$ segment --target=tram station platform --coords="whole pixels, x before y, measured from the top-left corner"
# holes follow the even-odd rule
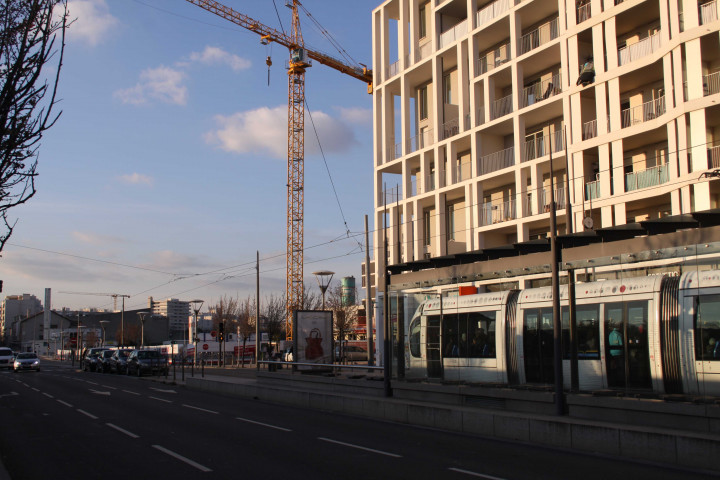
[[[382,375],[365,369],[339,373],[311,374],[298,372],[286,367],[272,372],[252,366],[244,368],[207,369],[203,378],[196,370],[194,376],[186,375],[184,383],[187,388],[276,403],[348,414],[469,434],[639,460],[716,472],[720,449],[720,399],[678,396],[659,397],[641,393],[600,391],[566,394],[567,415],[555,416],[554,393],[544,387],[454,384],[398,381],[391,381],[392,397],[386,397]]]

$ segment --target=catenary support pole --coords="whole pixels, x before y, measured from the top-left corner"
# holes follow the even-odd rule
[[[551,257],[552,293],[554,361],[555,407],[555,413],[558,415],[564,415],[565,411],[564,403],[563,380],[562,357],[562,344],[560,308],[559,273],[557,242],[556,206],[554,187],[552,151],[552,145],[551,145],[549,158],[550,162],[550,213]]]
[[[368,215],[364,215],[365,231],[365,275],[366,297],[366,325],[367,339],[368,361],[368,366],[374,366],[375,362],[374,347],[374,341],[373,314],[370,277],[370,256],[369,251],[370,247],[369,240]]]

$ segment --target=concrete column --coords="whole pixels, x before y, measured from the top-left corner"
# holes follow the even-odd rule
[[[621,118],[621,100],[619,88],[619,80],[618,77],[611,79],[607,82],[608,102],[610,111],[608,112],[610,117],[610,128],[614,131],[619,131],[622,125]]]
[[[446,198],[445,194],[439,193],[435,194],[436,215],[434,220],[436,233],[435,238],[438,240],[433,242],[433,256],[442,256],[447,254],[447,240],[446,217]]]
[[[610,17],[605,23],[605,46],[607,54],[607,67],[610,72],[618,67],[618,52],[615,19],[615,17]],[[598,60],[601,61],[602,57],[599,57]],[[596,74],[597,72],[597,65],[596,67]]]
[[[696,110],[689,113],[690,123],[690,144],[692,147],[692,172],[699,172],[707,169],[707,140],[706,127],[705,110]],[[707,182],[693,184],[693,211],[699,211],[711,209],[710,183]]]
[[[407,75],[402,75],[400,84],[401,94],[401,139],[395,139],[403,141],[402,142],[401,150],[403,155],[407,155],[409,150],[409,144],[408,140],[413,136],[410,130],[411,126],[410,99],[412,95],[409,84],[409,80]]]
[[[622,140],[612,142],[611,147],[612,150],[611,167],[613,171],[613,185],[615,196],[620,195],[625,192],[624,156]],[[618,202],[614,207],[615,225],[621,225],[626,223],[625,210],[625,202]]]
[[[413,202],[414,219],[412,223],[413,237],[413,258],[416,260],[423,258],[422,228],[422,209],[417,200]]]
[[[668,14],[670,21],[670,38],[676,38],[680,34],[679,23],[679,13],[681,10],[681,5],[678,5],[677,0],[669,1],[669,9]]]
[[[583,132],[583,123],[593,120],[590,118],[586,119],[582,118],[581,113],[582,110],[581,105],[581,97],[580,93],[575,93],[570,96],[568,101],[570,105],[570,109],[564,111],[576,112],[578,113],[572,115],[570,124],[567,131],[568,137],[566,141],[570,144],[581,142],[583,140],[582,136]]]
[[[387,8],[383,8],[381,11],[381,29],[382,33],[380,41],[381,43],[380,57],[381,77],[383,83],[388,79],[389,55],[389,22],[387,12]]]
[[[597,24],[592,27],[592,36],[593,50],[594,68],[597,76],[605,72],[604,59],[606,45],[605,44],[603,24]]]
[[[683,14],[684,30],[687,31],[695,27],[699,26],[699,19],[698,2],[695,0],[680,0]]]
[[[661,44],[666,46],[671,37],[671,30],[672,30],[669,19],[669,11],[668,2],[664,1],[660,1],[659,4],[660,34]]]
[[[560,15],[560,22],[564,24],[564,29],[567,30],[574,28],[577,24],[577,8],[575,0],[560,0],[559,2],[560,12],[565,12],[565,15]]]
[[[469,40],[463,40],[458,44],[456,49],[458,69],[457,69],[459,85],[458,108],[458,113],[459,131],[465,131],[473,125],[466,125],[466,117],[470,112],[470,89],[470,80],[472,76],[469,69],[468,50],[468,44]]]
[[[666,96],[672,94],[675,101],[675,105],[681,105],[685,102],[684,93],[682,59],[682,46],[678,46],[671,51],[672,58],[673,72],[672,71],[673,78],[673,82],[675,86],[674,90],[666,90]]]
[[[464,188],[465,208],[465,213],[464,217],[465,221],[464,226],[465,230],[464,234],[465,248],[466,251],[471,251],[475,249],[474,242],[474,213],[476,204],[473,199],[473,193],[474,187],[472,183],[467,183]]]
[[[700,38],[688,40],[685,44],[685,61],[687,85],[688,100],[700,98],[704,97],[703,78],[703,70]]]
[[[409,61],[406,62],[409,53],[408,34],[409,8],[409,2],[405,1],[400,2],[398,28],[398,58],[401,71],[409,67]]]
[[[597,127],[598,135],[602,135],[607,134],[610,130],[610,126],[608,123],[608,113],[606,97],[607,98],[607,83],[600,83],[595,85],[595,103]]]
[[[563,88],[571,87],[575,88],[580,69],[580,64],[584,63],[584,59],[579,58],[579,53],[578,38],[576,34],[567,39],[567,48],[565,42],[561,42],[561,66],[563,74]]]

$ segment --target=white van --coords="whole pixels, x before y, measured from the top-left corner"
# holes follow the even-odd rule
[[[11,369],[13,368],[14,353],[10,348],[4,347],[0,347],[0,368],[4,368]]]

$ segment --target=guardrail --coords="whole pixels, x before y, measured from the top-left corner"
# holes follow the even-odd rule
[[[491,120],[493,120],[501,117],[507,115],[513,111],[512,98],[512,94],[507,96],[494,101],[493,101],[492,105],[491,116]]]
[[[514,147],[509,147],[509,148],[480,157],[479,168],[479,175],[483,175],[506,168],[510,167],[514,165]]]
[[[620,67],[640,58],[644,57],[654,52],[660,48],[660,33],[659,31],[654,34],[629,46],[623,47],[618,50],[618,63]]]
[[[518,43],[518,56],[525,54],[559,37],[558,18],[556,18],[523,35]]]
[[[626,128],[639,123],[643,123],[653,119],[664,114],[665,110],[664,96],[659,98],[634,107],[629,108],[621,111],[622,128]]]
[[[511,0],[498,0],[477,11],[476,16],[476,26],[479,27],[490,22],[505,12],[511,7]]]

